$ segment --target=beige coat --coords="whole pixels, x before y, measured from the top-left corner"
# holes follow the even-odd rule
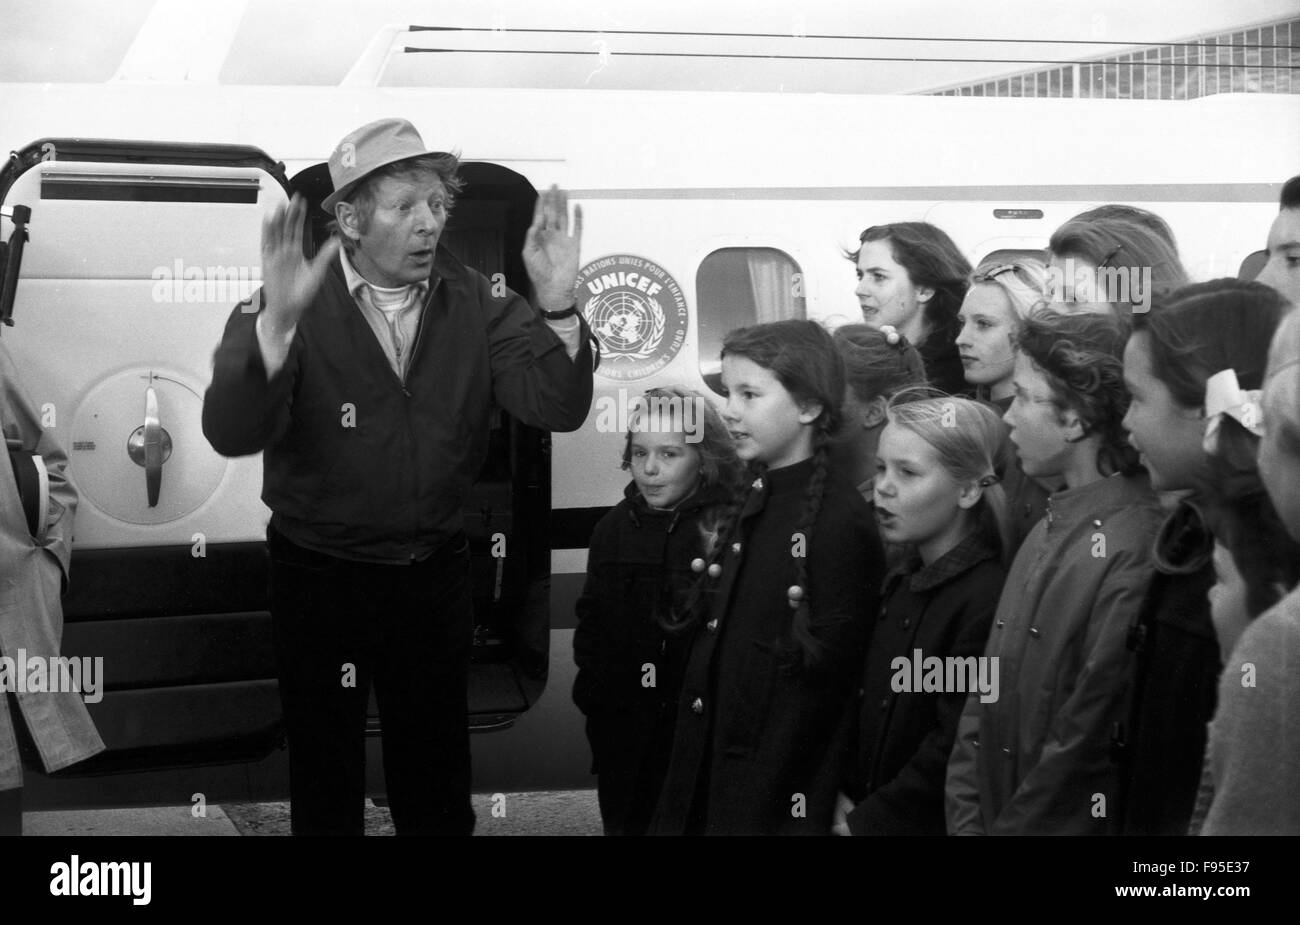
[[[1000,692],[996,702],[982,703],[978,694],[968,697],[948,767],[946,801],[949,834],[1104,834],[1116,799],[1117,769],[1110,758],[1112,730],[1125,716],[1128,689],[1134,667],[1126,636],[1153,573],[1152,545],[1162,514],[1145,476],[1115,476],[1050,496],[1047,515],[1028,535],[1009,571],[984,654],[999,659]]]
[[[19,385],[16,368],[5,346],[0,341],[0,427],[6,437],[21,437],[24,448],[42,456],[49,470],[51,498],[49,524],[43,543],[38,546],[28,531],[7,453],[0,462],[0,655],[17,660],[21,648],[29,661],[36,656],[45,659],[59,655],[63,624],[61,593],[67,580],[73,520],[78,496],[67,476],[67,457],[50,433],[42,429],[40,412]],[[105,749],[79,693],[22,692],[14,695],[46,771],[57,771]],[[22,767],[17,747],[10,695],[0,693],[0,791],[22,786]]]

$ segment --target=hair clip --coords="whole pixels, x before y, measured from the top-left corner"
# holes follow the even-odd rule
[[[995,474],[989,474],[978,480],[979,487],[986,488],[1001,481],[1000,477]]]
[[[1211,376],[1206,383],[1205,408],[1206,424],[1203,448],[1207,454],[1215,454],[1218,444],[1218,436],[1224,414],[1231,417],[1257,438],[1263,436],[1262,423],[1261,390],[1241,390],[1235,370],[1225,369]]]
[[[1016,265],[1012,264],[1000,264],[985,271],[979,272],[975,275],[975,281],[988,281],[1001,274],[1007,272],[1014,272],[1018,269]]]
[[[1117,256],[1123,248],[1123,244],[1119,242],[1106,256],[1098,265],[1098,269],[1107,267],[1111,259]]]

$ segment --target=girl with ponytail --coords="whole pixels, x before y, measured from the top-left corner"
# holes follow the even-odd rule
[[[722,352],[722,382],[728,394],[723,419],[748,470],[738,503],[721,518],[711,552],[693,564],[699,578],[684,607],[667,622],[672,631],[693,634],[679,700],[674,746],[652,830],[666,834],[824,834],[830,827],[836,794],[831,742],[856,688],[869,614],[874,613],[884,557],[866,504],[849,480],[829,465],[830,440],[839,428],[845,384],[843,364],[829,334],[815,322],[791,320],[742,328],[727,335]]]
[[[1011,538],[1006,499],[996,473],[1005,470],[1005,428],[994,410],[974,401],[947,397],[908,401],[904,392],[891,403],[878,447],[874,511],[885,542],[905,545],[909,554],[886,577],[882,605],[867,651],[856,739],[850,741],[844,758],[846,770],[833,827],[839,835],[945,834],[944,793],[947,763],[968,690],[913,690],[914,661],[968,659],[972,666],[983,651],[1004,580]]]

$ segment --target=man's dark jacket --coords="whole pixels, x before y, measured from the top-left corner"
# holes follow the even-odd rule
[[[461,505],[487,454],[491,408],[494,402],[530,426],[553,431],[575,431],[585,419],[593,395],[590,331],[582,320],[582,347],[571,361],[562,342],[521,296],[507,290],[495,297],[492,283],[439,247],[405,382],[399,379],[347,287],[340,261],[332,261],[321,288],[301,317],[285,364],[268,382],[254,327],[263,292],[234,308],[214,358],[214,373],[203,406],[203,431],[215,450],[228,457],[264,452],[263,500],[273,512],[272,526],[295,544],[350,559],[381,562],[422,558],[461,529]]]

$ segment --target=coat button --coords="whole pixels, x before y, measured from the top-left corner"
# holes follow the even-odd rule
[[[738,554],[741,552],[742,546],[740,542],[736,542],[732,544],[731,550],[734,554]]]
[[[1011,749],[1004,746],[1001,750],[1004,755],[1009,757],[1011,754]]]
[[[692,711],[697,714],[702,714],[704,709],[704,705],[701,698],[697,697],[694,700],[691,705]]]
[[[716,632],[718,625],[718,621],[715,617],[707,622],[706,627],[710,632]]]
[[[889,698],[883,698],[880,704],[880,710],[883,712],[887,710],[889,703]]]
[[[1035,626],[1031,626],[1029,631],[1030,635],[1037,638],[1040,634],[1039,628]]]
[[[996,626],[997,628],[1001,628],[1004,626],[1005,620],[1000,619],[996,622]]]
[[[905,618],[902,622],[902,628],[906,629],[910,627],[910,618]]]

